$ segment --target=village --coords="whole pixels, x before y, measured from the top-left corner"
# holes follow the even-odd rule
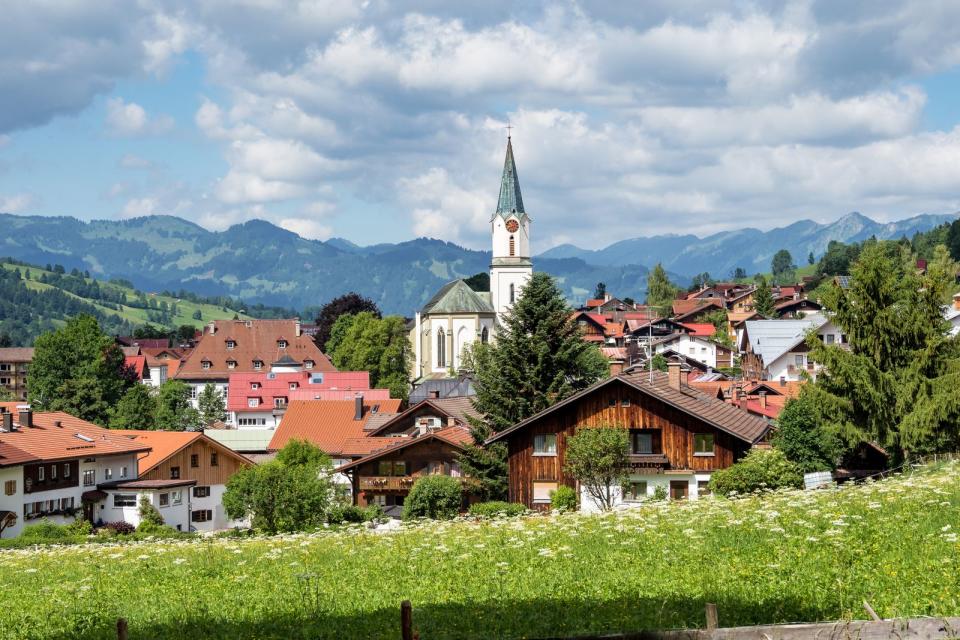
[[[32,389],[34,348],[0,348],[0,383],[17,399],[1,404],[0,445],[0,537],[15,538],[38,522],[66,525],[83,520],[95,529],[134,530],[148,520],[179,532],[209,533],[258,525],[257,506],[225,508],[233,477],[276,460],[287,445],[310,445],[327,458],[324,504],[350,505],[388,520],[435,514],[411,509],[411,496],[440,476],[453,483],[453,515],[495,498],[531,511],[624,509],[658,500],[697,501],[717,489],[713,477],[755,455],[778,451],[778,419],[825,371],[818,348],[850,352],[852,341],[844,312],[838,316],[808,290],[812,279],[704,282],[657,302],[652,286],[645,304],[615,297],[598,284],[596,296],[564,311],[558,331],[576,342],[576,366],[557,389],[508,389],[494,385],[484,349],[495,348],[504,332],[516,339],[524,321],[522,307],[534,270],[530,249],[532,221],[525,208],[511,142],[508,136],[500,189],[490,224],[493,255],[487,292],[456,279],[443,287],[407,321],[403,356],[409,371],[399,395],[396,384],[376,387],[368,370],[339,370],[314,339],[319,327],[296,319],[213,320],[188,340],[115,337],[113,345],[135,377],[138,393],[158,391],[169,381],[183,382],[193,409],[202,409],[203,422],[162,429],[146,414],[139,423],[111,429],[62,410],[47,410],[52,401]],[[879,477],[904,458],[865,434],[807,477],[807,487]],[[960,329],[960,292],[942,306],[943,335],[955,337]],[[622,438],[580,453],[579,432],[618,431]],[[496,474],[498,467],[477,470],[477,451],[506,451],[500,478],[474,476]],[[841,299],[853,284],[845,272],[821,284]],[[493,395],[525,394],[496,401],[510,408],[494,418],[484,412]],[[609,454],[620,461],[605,471],[590,463]],[[926,278],[927,262],[918,260],[914,276]]]

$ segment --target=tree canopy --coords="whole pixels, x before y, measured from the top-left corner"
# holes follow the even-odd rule
[[[672,308],[672,303],[679,289],[670,281],[662,265],[659,262],[648,274],[646,305],[664,310]]]
[[[174,431],[182,431],[194,429],[200,426],[200,415],[190,402],[191,389],[185,382],[170,379],[158,388],[156,399],[156,410],[154,420],[155,428],[159,430]]]
[[[147,430],[155,428],[155,415],[157,407],[157,403],[150,387],[144,384],[135,384],[129,388],[111,412],[109,426],[114,429],[143,429]]]
[[[629,476],[629,443],[627,429],[611,426],[594,428],[582,428],[572,437],[567,440],[564,471],[577,479],[600,509],[606,511],[613,507],[617,488],[626,484]]]
[[[789,251],[785,249],[781,249],[774,254],[771,263],[771,269],[774,281],[777,283],[782,284],[788,281],[795,279],[795,273],[797,266],[794,264],[793,259]]]
[[[364,311],[357,314],[342,315],[334,325],[327,343],[327,353],[338,370],[369,371],[371,386],[381,388],[389,388],[392,397],[405,399],[409,392],[409,374],[412,356],[408,334],[403,318],[396,316],[380,317],[372,312]]]
[[[209,426],[216,422],[226,420],[226,402],[223,394],[213,383],[207,383],[203,388],[198,396],[197,401],[200,421],[203,426]]]
[[[334,325],[341,316],[348,315],[353,315],[363,312],[369,312],[378,318],[382,317],[380,311],[376,304],[370,299],[362,296],[354,291],[332,299],[321,308],[316,318],[317,332],[314,338],[316,344],[322,351],[326,352],[328,342]]]
[[[762,316],[766,318],[770,318],[774,315],[775,309],[774,299],[771,292],[770,287],[764,276],[758,276],[756,287],[753,298],[753,309]]]

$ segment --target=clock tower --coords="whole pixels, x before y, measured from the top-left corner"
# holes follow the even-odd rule
[[[532,275],[532,267],[529,238],[531,218],[525,212],[513,154],[511,139],[509,135],[497,207],[491,219],[492,247],[492,260],[490,272],[490,284],[491,302],[500,323],[503,315],[519,297],[523,287]]]

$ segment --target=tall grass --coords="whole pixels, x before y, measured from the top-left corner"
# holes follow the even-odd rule
[[[599,516],[569,515],[480,522],[459,521],[411,526],[390,533],[374,533],[361,528],[268,538],[206,540],[14,550],[0,553],[4,606],[0,606],[0,635],[19,638],[110,638],[118,616],[129,620],[131,638],[397,638],[400,601],[413,601],[415,625],[425,638],[533,637],[703,625],[703,603],[717,602],[721,626],[863,617],[862,600],[867,599],[882,616],[960,615],[960,466],[954,463],[930,472],[841,489],[649,506],[637,511]]]

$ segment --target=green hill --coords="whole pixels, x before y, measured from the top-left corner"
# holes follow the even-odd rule
[[[0,261],[0,336],[7,335],[14,345],[30,345],[40,333],[60,327],[68,318],[81,313],[93,314],[107,333],[121,335],[131,334],[135,328],[148,324],[164,329],[174,329],[183,325],[201,326],[210,320],[251,317],[226,304],[216,304],[185,293],[179,297],[162,293],[140,291],[124,280],[101,281],[75,269],[68,273],[60,265],[41,267],[7,259]]]

